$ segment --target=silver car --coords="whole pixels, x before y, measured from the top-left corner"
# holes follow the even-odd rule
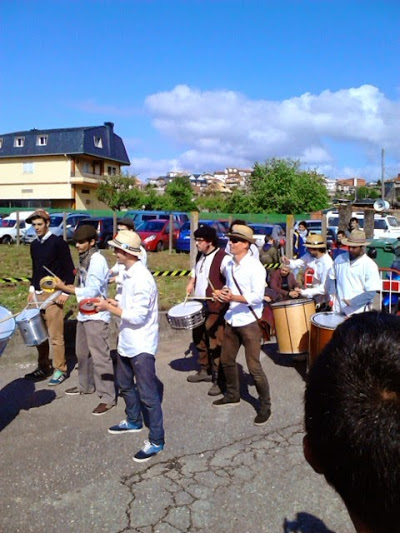
[[[71,242],[73,233],[78,222],[84,219],[90,218],[90,215],[86,213],[67,213],[66,218],[66,232],[67,242]],[[63,222],[64,218],[64,213],[55,213],[50,216],[50,224],[49,228],[52,233],[57,236],[63,236],[64,228]],[[29,244],[36,238],[36,234],[33,225],[25,233],[25,234],[22,238],[23,244]]]

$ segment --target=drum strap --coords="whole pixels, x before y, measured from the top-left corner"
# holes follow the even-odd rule
[[[243,293],[233,273],[233,266],[231,272],[232,278],[236,286],[239,291],[240,295],[244,296],[243,295]],[[252,313],[257,321],[259,320],[252,306],[250,305],[248,305],[249,308]]]

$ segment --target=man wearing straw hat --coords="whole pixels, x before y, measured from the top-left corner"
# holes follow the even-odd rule
[[[50,216],[44,209],[39,209],[26,219],[26,223],[31,223],[35,230],[36,238],[31,244],[30,251],[32,262],[32,283],[29,290],[28,304],[42,303],[52,295],[41,288],[41,280],[49,275],[49,270],[67,283],[73,283],[75,278],[74,271],[74,266],[69,247],[62,237],[53,235],[49,229],[50,223]],[[67,365],[65,355],[64,328],[64,305],[68,297],[66,293],[58,294],[41,313],[46,323],[49,339],[37,347],[38,353],[38,366],[34,371],[26,374],[25,378],[36,382],[41,381],[51,376],[49,386],[55,386],[60,384],[67,378]],[[51,347],[53,364],[49,356]]]
[[[200,369],[194,374],[188,376],[187,381],[192,383],[205,382],[214,382],[207,394],[213,396],[219,395],[223,386],[223,377],[219,367],[219,361],[225,324],[224,315],[229,305],[216,301],[206,300],[205,305],[206,318],[204,323],[192,330],[193,340],[197,350]],[[215,228],[203,223],[194,233],[195,243],[199,254],[189,282],[186,288],[188,296],[192,293],[201,300],[206,297],[211,298],[213,290],[222,288],[225,284],[225,277],[223,271],[230,257],[225,251],[219,248],[218,238]]]
[[[334,300],[334,306],[333,310],[348,315],[355,313],[360,313],[369,310],[376,292],[381,289],[381,282],[377,265],[365,252],[365,246],[370,242],[366,240],[364,231],[355,229],[350,234],[347,238],[342,238],[342,244],[348,247],[348,251],[339,255],[335,260],[330,273],[331,287],[331,292],[335,295]]]
[[[299,259],[290,260],[284,256],[283,262],[292,269],[297,268],[302,268],[307,267],[313,269],[312,287],[303,289],[299,288],[294,289],[303,297],[314,299],[320,310],[324,310],[330,302],[329,285],[329,275],[333,262],[327,251],[325,238],[321,235],[317,234],[309,234],[306,239],[305,246],[308,252]]]
[[[260,344],[262,334],[258,322],[262,314],[266,276],[265,269],[259,260],[253,258],[249,251],[250,245],[255,242],[252,229],[245,225],[234,225],[228,236],[232,255],[224,271],[226,278],[226,287],[214,291],[213,295],[219,300],[230,304],[229,308],[225,315],[226,324],[222,346],[220,363],[222,366],[226,383],[226,393],[224,397],[213,402],[214,407],[227,408],[240,404],[240,396],[239,377],[236,359],[240,346],[244,345],[246,362],[250,373],[254,381],[260,402],[257,414],[253,423],[258,426],[266,424],[271,414],[271,404],[268,380],[260,361]]]
[[[164,438],[163,417],[159,387],[160,383],[156,375],[155,360],[159,337],[158,318],[158,292],[153,276],[140,260],[141,254],[140,246],[141,242],[139,235],[131,231],[120,231],[109,244],[113,248],[118,262],[125,266],[120,303],[112,299],[98,301],[97,309],[101,311],[108,311],[121,318],[117,357],[117,380],[126,405],[126,419],[108,429],[111,434],[120,434],[140,432],[143,428],[143,419],[149,428],[149,439],[142,448],[134,455],[133,460],[137,462],[147,461],[164,449]]]

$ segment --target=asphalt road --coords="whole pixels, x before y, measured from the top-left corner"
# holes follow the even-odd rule
[[[103,416],[95,417],[90,413],[98,402],[97,396],[71,397],[64,394],[65,389],[77,384],[77,369],[66,382],[53,389],[44,382],[34,385],[21,377],[35,367],[35,349],[22,346],[17,333],[7,347],[0,361],[0,458],[2,467],[0,477],[0,531],[6,533],[142,532],[289,533],[355,533],[342,502],[321,476],[316,475],[306,463],[302,455],[304,365],[276,355],[276,344],[265,345],[262,361],[270,382],[273,414],[266,427],[255,427],[252,422],[255,415],[255,388],[249,377],[242,352],[238,358],[242,373],[242,401],[238,407],[218,410],[207,395],[209,383],[191,384],[185,378],[196,366],[190,348],[191,332],[172,332],[164,331],[157,359],[157,371],[163,386],[163,404],[166,434],[166,449],[148,463],[134,463],[132,457],[147,437],[147,430],[137,434],[112,435],[107,432],[108,427],[125,418],[123,401]],[[72,333],[68,332],[69,354],[73,353]]]

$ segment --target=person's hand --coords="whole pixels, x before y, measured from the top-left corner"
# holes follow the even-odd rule
[[[271,303],[272,301],[272,299],[268,296],[264,296],[264,301],[268,302],[266,303]]]
[[[295,290],[293,290],[289,292],[289,296],[292,298],[298,298],[300,294]]]
[[[284,256],[282,256],[281,260],[285,265],[289,265],[290,263],[290,261],[288,257]]]
[[[189,296],[192,292],[194,288],[195,282],[195,278],[191,278],[191,279],[187,285],[186,288],[186,294]]]
[[[101,311],[108,311],[109,309],[111,304],[105,299],[101,298],[98,298],[96,302],[94,302],[94,308],[95,306],[96,311],[100,312]]]
[[[68,295],[64,294],[62,294],[56,298],[56,303],[59,305],[64,306],[64,305],[68,298]]]
[[[29,292],[27,298],[27,302],[30,303],[34,301],[34,292]]]

